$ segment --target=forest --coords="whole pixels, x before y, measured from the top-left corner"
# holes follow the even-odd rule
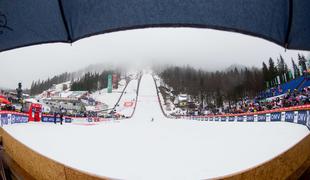
[[[163,79],[164,83],[171,87],[176,95],[183,93],[189,94],[200,102],[206,102],[209,104],[213,104],[218,107],[222,106],[224,101],[229,102],[236,102],[241,98],[247,97],[252,98],[258,95],[258,93],[266,89],[288,81],[301,75],[304,68],[305,69],[306,58],[302,55],[298,55],[298,64],[291,58],[293,73],[290,69],[281,55],[280,55],[276,62],[271,58],[267,61],[268,63],[263,62],[261,68],[254,67],[230,68],[225,70],[212,72],[200,69],[195,69],[188,65],[183,67],[175,66],[169,66],[162,68],[159,73],[160,77]],[[280,79],[280,82],[277,80]]]

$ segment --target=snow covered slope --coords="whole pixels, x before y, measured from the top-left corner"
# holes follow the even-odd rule
[[[150,74],[147,74],[142,77],[139,90],[138,102],[137,104],[136,111],[133,117],[135,121],[140,121],[149,122],[152,118],[157,121],[164,120],[165,118],[160,108],[156,90],[156,87],[153,78]]]
[[[118,104],[116,107],[116,112],[127,117],[130,117],[132,114],[134,110],[134,108],[136,104],[136,100],[138,84],[138,80],[136,79],[134,79],[129,82]]]
[[[107,177],[122,179],[132,179],[136,180],[145,179],[174,179],[178,180],[187,179],[201,179],[212,178],[238,172],[255,166],[269,160],[290,148],[310,133],[305,126],[291,123],[279,122],[246,123],[232,122],[211,122],[193,121],[178,119],[166,119],[163,115],[159,106],[154,83],[151,75],[147,74],[143,76],[141,81],[136,111],[132,119],[99,124],[92,126],[86,126],[71,124],[59,125],[40,123],[16,124],[4,127],[9,133],[29,147],[46,156],[72,167]]]

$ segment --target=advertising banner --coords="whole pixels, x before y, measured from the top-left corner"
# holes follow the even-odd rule
[[[16,114],[11,114],[11,124],[20,123],[27,123],[28,121],[28,116],[24,115]]]
[[[281,121],[281,112],[274,112],[276,113],[271,113],[270,116],[270,121],[274,122],[275,121]]]
[[[235,121],[235,116],[230,116],[228,121],[232,122]]]
[[[254,122],[254,116],[247,116],[246,121],[249,122]]]
[[[225,122],[226,121],[226,117],[221,117],[221,122]]]
[[[307,123],[307,111],[299,111],[298,114],[297,123],[299,124],[306,125]]]
[[[6,125],[20,123],[27,123],[28,121],[28,115],[24,114],[16,113],[2,113],[1,115],[0,113],[1,125]]]
[[[66,117],[65,120],[66,123],[71,123],[72,121],[72,119],[68,117]]]
[[[307,124],[306,125],[310,131],[310,111],[307,111]]]
[[[287,111],[289,112],[285,112],[285,121],[288,122],[292,122],[293,124],[294,120],[294,111]]]
[[[108,93],[112,93],[112,76],[110,73],[108,76],[108,80],[107,91]]]
[[[215,117],[215,121],[219,121],[219,117]]]
[[[133,101],[125,101],[124,103],[124,107],[133,107],[134,103]]]
[[[43,116],[41,120],[43,122],[49,122],[54,123],[54,117],[52,116]],[[59,121],[60,123],[60,119],[58,116],[56,119],[57,124]]]
[[[52,116],[43,116],[41,120],[43,122],[55,123],[54,122],[54,117]],[[63,120],[63,121],[67,123],[71,123],[72,122],[72,118],[68,117],[64,117]],[[56,123],[60,123],[60,118],[58,117],[56,117]]]
[[[238,116],[237,118],[237,122],[243,122],[244,121],[244,117],[242,116]]]

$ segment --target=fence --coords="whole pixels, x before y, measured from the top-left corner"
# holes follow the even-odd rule
[[[310,105],[304,105],[302,106],[298,106],[286,108],[282,108],[273,110],[264,111],[252,113],[233,114],[219,115],[197,116],[172,116],[175,118],[182,119],[195,120],[204,121],[227,122],[284,122],[295,123],[307,126],[310,131]]]

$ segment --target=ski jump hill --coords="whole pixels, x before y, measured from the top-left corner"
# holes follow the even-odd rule
[[[75,180],[90,179],[297,179],[310,174],[310,135],[309,130],[306,126],[294,123],[282,122],[210,122],[168,118],[163,114],[156,86],[152,75],[144,74],[141,79],[139,87],[135,112],[132,118],[93,126],[79,126],[68,123],[62,126],[49,123],[29,123],[5,125],[0,129],[1,141],[3,145],[2,158],[9,166],[13,174],[20,175],[27,179],[70,179]]]

